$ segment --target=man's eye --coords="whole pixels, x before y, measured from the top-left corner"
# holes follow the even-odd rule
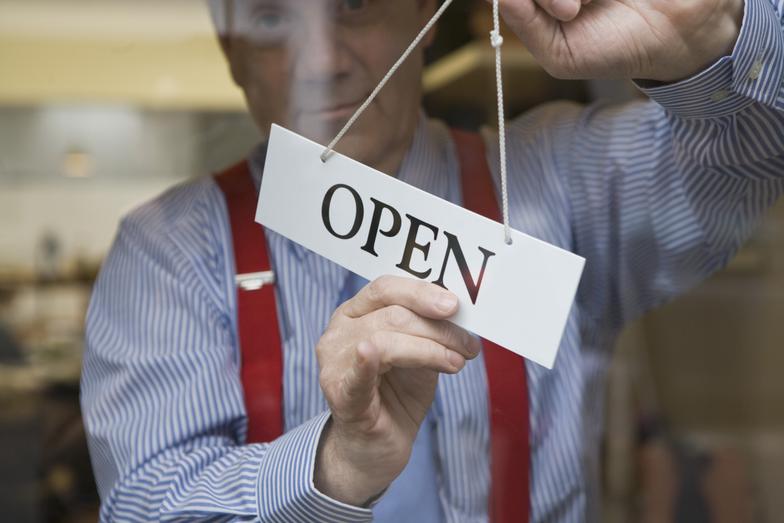
[[[291,32],[291,19],[290,15],[284,8],[277,6],[262,6],[247,13],[247,17],[244,22],[247,26],[247,36],[261,43],[276,43],[288,37]]]
[[[275,29],[284,23],[284,15],[279,12],[271,11],[263,11],[256,14],[255,19],[257,26],[263,29]]]
[[[342,13],[353,13],[358,12],[366,8],[370,2],[370,0],[341,0],[339,3],[339,8]]]

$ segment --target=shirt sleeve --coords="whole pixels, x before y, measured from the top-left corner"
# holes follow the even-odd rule
[[[102,499],[100,521],[238,521],[293,522],[318,521],[363,522],[372,520],[371,510],[348,506],[326,497],[314,488],[313,473],[317,446],[329,413],[325,412],[270,443],[245,445],[246,418],[231,317],[210,289],[208,271],[192,262],[196,253],[184,251],[180,246],[207,244],[207,227],[164,231],[168,227],[143,215],[153,207],[125,219],[98,279],[88,313],[87,342],[82,381],[82,405],[96,479]],[[216,262],[207,258],[205,267]]]
[[[643,90],[652,100],[624,105],[562,106],[539,112],[539,147],[551,152],[549,163],[558,171],[564,208],[568,208],[573,248],[588,261],[577,298],[595,320],[614,329],[695,285],[727,263],[766,211],[784,191],[784,34],[782,30],[782,2],[767,0],[747,0],[741,33],[731,56],[724,57],[700,74],[679,83]]]

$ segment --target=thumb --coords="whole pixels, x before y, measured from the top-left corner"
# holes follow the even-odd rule
[[[525,46],[545,69],[549,71],[548,67],[552,65],[552,57],[554,53],[554,46],[558,47],[561,22],[545,10],[542,6],[545,0],[538,2],[531,0],[501,0],[500,7],[501,13],[506,23],[515,33]],[[555,0],[546,0],[551,4]],[[580,1],[576,0],[577,5],[580,5]]]
[[[591,0],[499,0],[499,5],[500,9],[509,24],[511,19],[523,24],[528,25],[537,21],[537,17],[543,15],[547,18],[565,22],[572,20],[578,15],[582,5],[589,3]],[[490,4],[494,0],[487,0]]]
[[[540,7],[542,8],[553,17],[561,21],[566,22],[574,19],[578,14],[583,3],[581,0],[536,0]]]

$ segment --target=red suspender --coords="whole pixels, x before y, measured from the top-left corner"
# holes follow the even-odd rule
[[[260,289],[253,291],[237,289],[238,333],[241,356],[241,375],[248,420],[247,443],[272,441],[283,434],[283,395],[282,391],[283,369],[282,342],[278,324],[274,285],[266,285]],[[256,205],[258,193],[246,161],[214,177],[216,182],[225,195],[232,232],[235,259],[236,275],[269,271],[271,266],[263,227],[255,222]]]
[[[530,499],[529,492],[529,424],[528,395],[524,359],[484,339],[484,358],[488,376],[491,431],[491,466],[492,488],[490,506],[491,520],[496,523],[527,523],[529,519]],[[242,356],[241,375],[248,418],[248,443],[272,441],[282,434],[282,345],[277,322],[274,287],[266,286],[257,291],[238,290],[238,312],[239,340]],[[271,270],[263,228],[254,221],[257,193],[247,163],[243,163],[215,177],[225,195],[232,229],[237,275]],[[478,134],[452,131],[461,167],[464,207],[500,222],[500,214],[490,173],[486,161],[484,143]]]
[[[530,510],[529,479],[529,409],[526,371],[523,358],[488,341],[483,339],[483,354],[488,378],[491,427],[491,502],[490,507],[491,521],[498,523],[528,522]],[[452,133],[461,167],[462,190],[464,207],[496,221],[502,221],[492,179],[487,163],[484,142],[479,134],[453,130]]]

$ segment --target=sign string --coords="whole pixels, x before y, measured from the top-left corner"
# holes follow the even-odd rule
[[[502,69],[502,59],[501,50],[504,40],[500,32],[499,0],[493,0],[493,21],[494,27],[490,34],[491,45],[494,49],[495,53],[495,60],[498,116],[500,172],[502,199],[502,211],[504,227],[505,242],[508,246],[512,244],[511,231],[509,213],[509,199],[508,195],[506,145],[506,139]]]
[[[500,170],[503,214],[505,241],[508,245],[512,245],[511,228],[509,222],[509,213],[507,175],[506,142],[502,72],[501,48],[504,41],[500,31],[499,0],[493,0],[493,21],[494,27],[490,34],[491,45],[495,51],[495,61],[497,92],[499,137]],[[392,77],[433,27],[454,0],[445,0],[441,6],[400,57],[390,69],[365,101],[355,112],[345,125],[327,146],[320,156],[322,162],[326,162],[333,152],[335,147],[374,100]]]

